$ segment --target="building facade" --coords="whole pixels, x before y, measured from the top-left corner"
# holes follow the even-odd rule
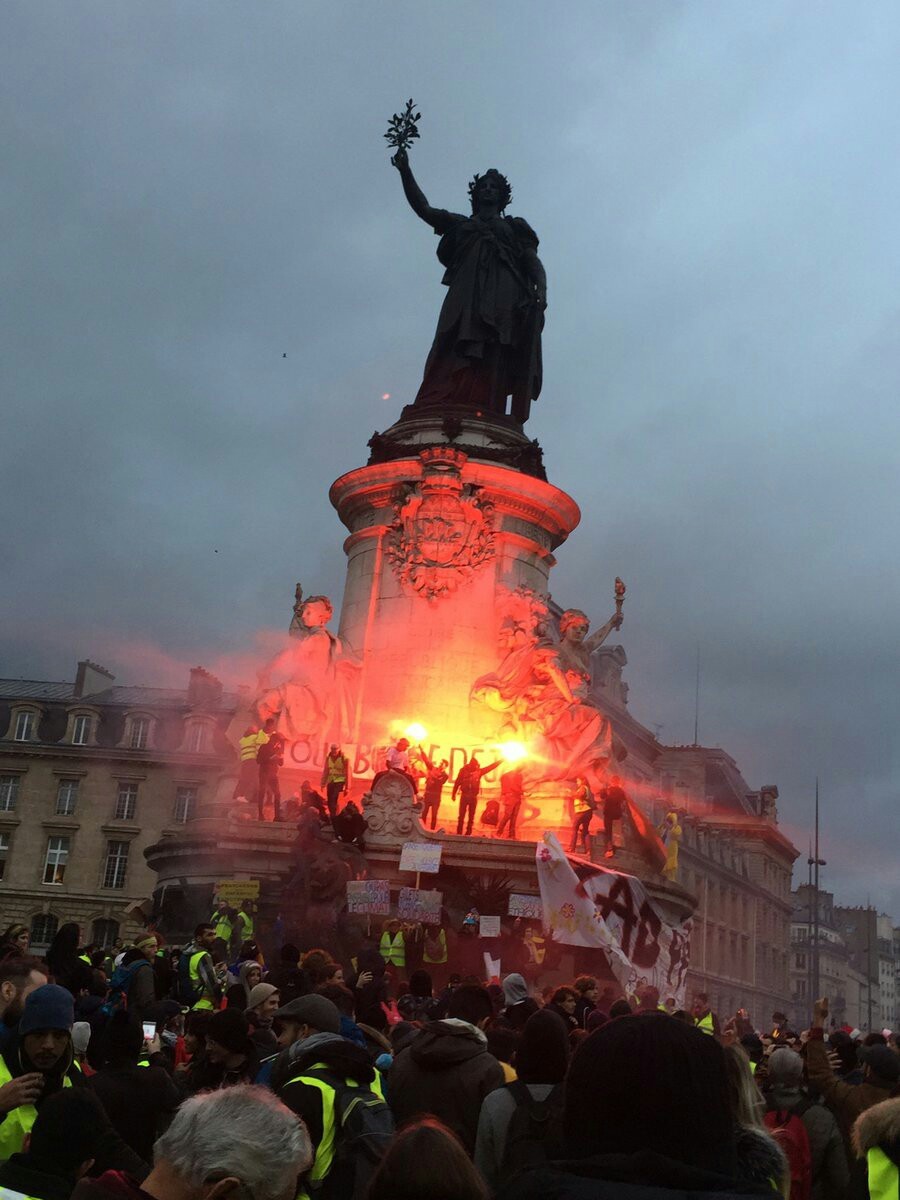
[[[35,950],[43,953],[59,926],[71,920],[81,925],[83,941],[107,945],[138,930],[135,908],[150,898],[157,883],[144,858],[143,849],[189,820],[196,806],[214,789],[223,762],[234,758],[224,735],[239,698],[225,693],[220,682],[201,668],[193,668],[185,690],[119,686],[105,669],[85,660],[79,664],[74,682],[0,680],[0,930],[15,921],[29,925]]]
[[[870,907],[850,907],[835,905],[833,894],[822,889],[818,892],[818,982],[814,980],[813,958],[816,942],[814,888],[804,883],[793,894],[791,969],[792,998],[798,1006],[810,1014],[815,992],[828,998],[834,1024],[864,1031],[896,1030],[900,1025],[897,1001],[898,943],[891,918]]]
[[[698,746],[664,747],[655,764],[659,794],[652,806],[660,824],[668,810],[679,811],[683,830],[677,881],[697,898],[687,993],[705,992],[723,1021],[740,1007],[747,1008],[756,1027],[764,1030],[775,1010],[787,1010],[790,1002],[789,964],[792,866],[799,852],[778,828],[776,802],[779,793],[773,785],[753,792],[731,757],[723,750]]]

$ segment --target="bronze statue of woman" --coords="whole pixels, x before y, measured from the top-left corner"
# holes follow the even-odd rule
[[[402,146],[390,160],[400,173],[404,192],[412,210],[440,236],[436,255],[446,269],[442,281],[448,288],[415,404],[443,408],[458,406],[486,414],[507,414],[520,424],[528,418],[531,403],[540,395],[542,376],[541,339],[546,303],[546,275],[537,253],[538,237],[523,218],[504,216],[512,192],[506,177],[493,168],[470,182],[471,217],[430,206],[412,174],[406,150]]]

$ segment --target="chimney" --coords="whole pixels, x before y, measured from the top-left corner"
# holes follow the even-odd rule
[[[115,679],[114,675],[104,668],[88,660],[78,661],[74,692],[75,699],[93,695],[106,689],[114,683]]]
[[[223,693],[223,685],[216,677],[201,667],[191,668],[187,697],[190,707],[207,709],[216,707],[220,701]]]

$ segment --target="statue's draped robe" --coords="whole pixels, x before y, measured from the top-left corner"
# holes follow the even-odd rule
[[[446,269],[442,282],[449,288],[439,316],[436,335],[425,366],[423,381],[416,398],[416,405],[466,405],[497,413],[505,413],[507,396],[513,396],[512,415],[524,422],[531,402],[539,397],[542,379],[541,336],[543,317],[524,257],[537,251],[538,237],[523,218],[468,216],[435,209],[434,231],[442,237],[436,254]]]

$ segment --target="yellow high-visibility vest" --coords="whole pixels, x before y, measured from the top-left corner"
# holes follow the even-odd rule
[[[5,1161],[13,1154],[22,1152],[25,1139],[34,1125],[37,1115],[37,1111],[34,1105],[29,1104],[20,1106],[8,1112],[0,1125],[0,1162]],[[4,1060],[0,1055],[0,1087],[12,1081],[13,1077]],[[63,1081],[63,1087],[72,1087],[71,1081],[66,1074]]]
[[[710,1035],[714,1035],[715,1031],[712,1013],[708,1012],[702,1017],[696,1020],[697,1027],[703,1032]]]
[[[392,939],[390,934],[386,929],[382,936],[380,944],[380,953],[385,962],[397,967],[406,967],[405,941],[403,931],[399,931]]]
[[[189,962],[189,975],[191,984],[195,991],[200,993],[200,999],[192,1005],[193,1010],[215,1010],[215,997],[210,995],[205,989],[204,984],[199,972],[199,962],[207,955],[208,951],[198,951],[191,955]]]
[[[210,923],[214,926],[216,938],[220,938],[229,944],[233,930],[233,920],[225,914],[218,912],[211,917]]]
[[[880,1148],[876,1147],[867,1151],[867,1163],[868,1187],[870,1200],[898,1200],[898,1192],[900,1192],[900,1172],[892,1161]]]
[[[307,1179],[308,1191],[313,1193],[320,1187],[330,1171],[334,1160],[337,1125],[335,1118],[335,1108],[336,1088],[328,1081],[312,1074],[302,1073],[291,1080],[290,1083],[301,1082],[305,1085],[317,1088],[321,1092],[322,1102],[322,1137],[316,1149],[314,1162]],[[379,1099],[384,1100],[383,1085],[380,1074],[376,1069],[374,1079],[368,1086]],[[312,1065],[305,1071],[310,1072],[318,1070],[333,1072],[327,1064],[320,1062]],[[344,1081],[348,1086],[355,1086],[355,1081],[349,1078]],[[309,1193],[300,1192],[300,1198]]]

